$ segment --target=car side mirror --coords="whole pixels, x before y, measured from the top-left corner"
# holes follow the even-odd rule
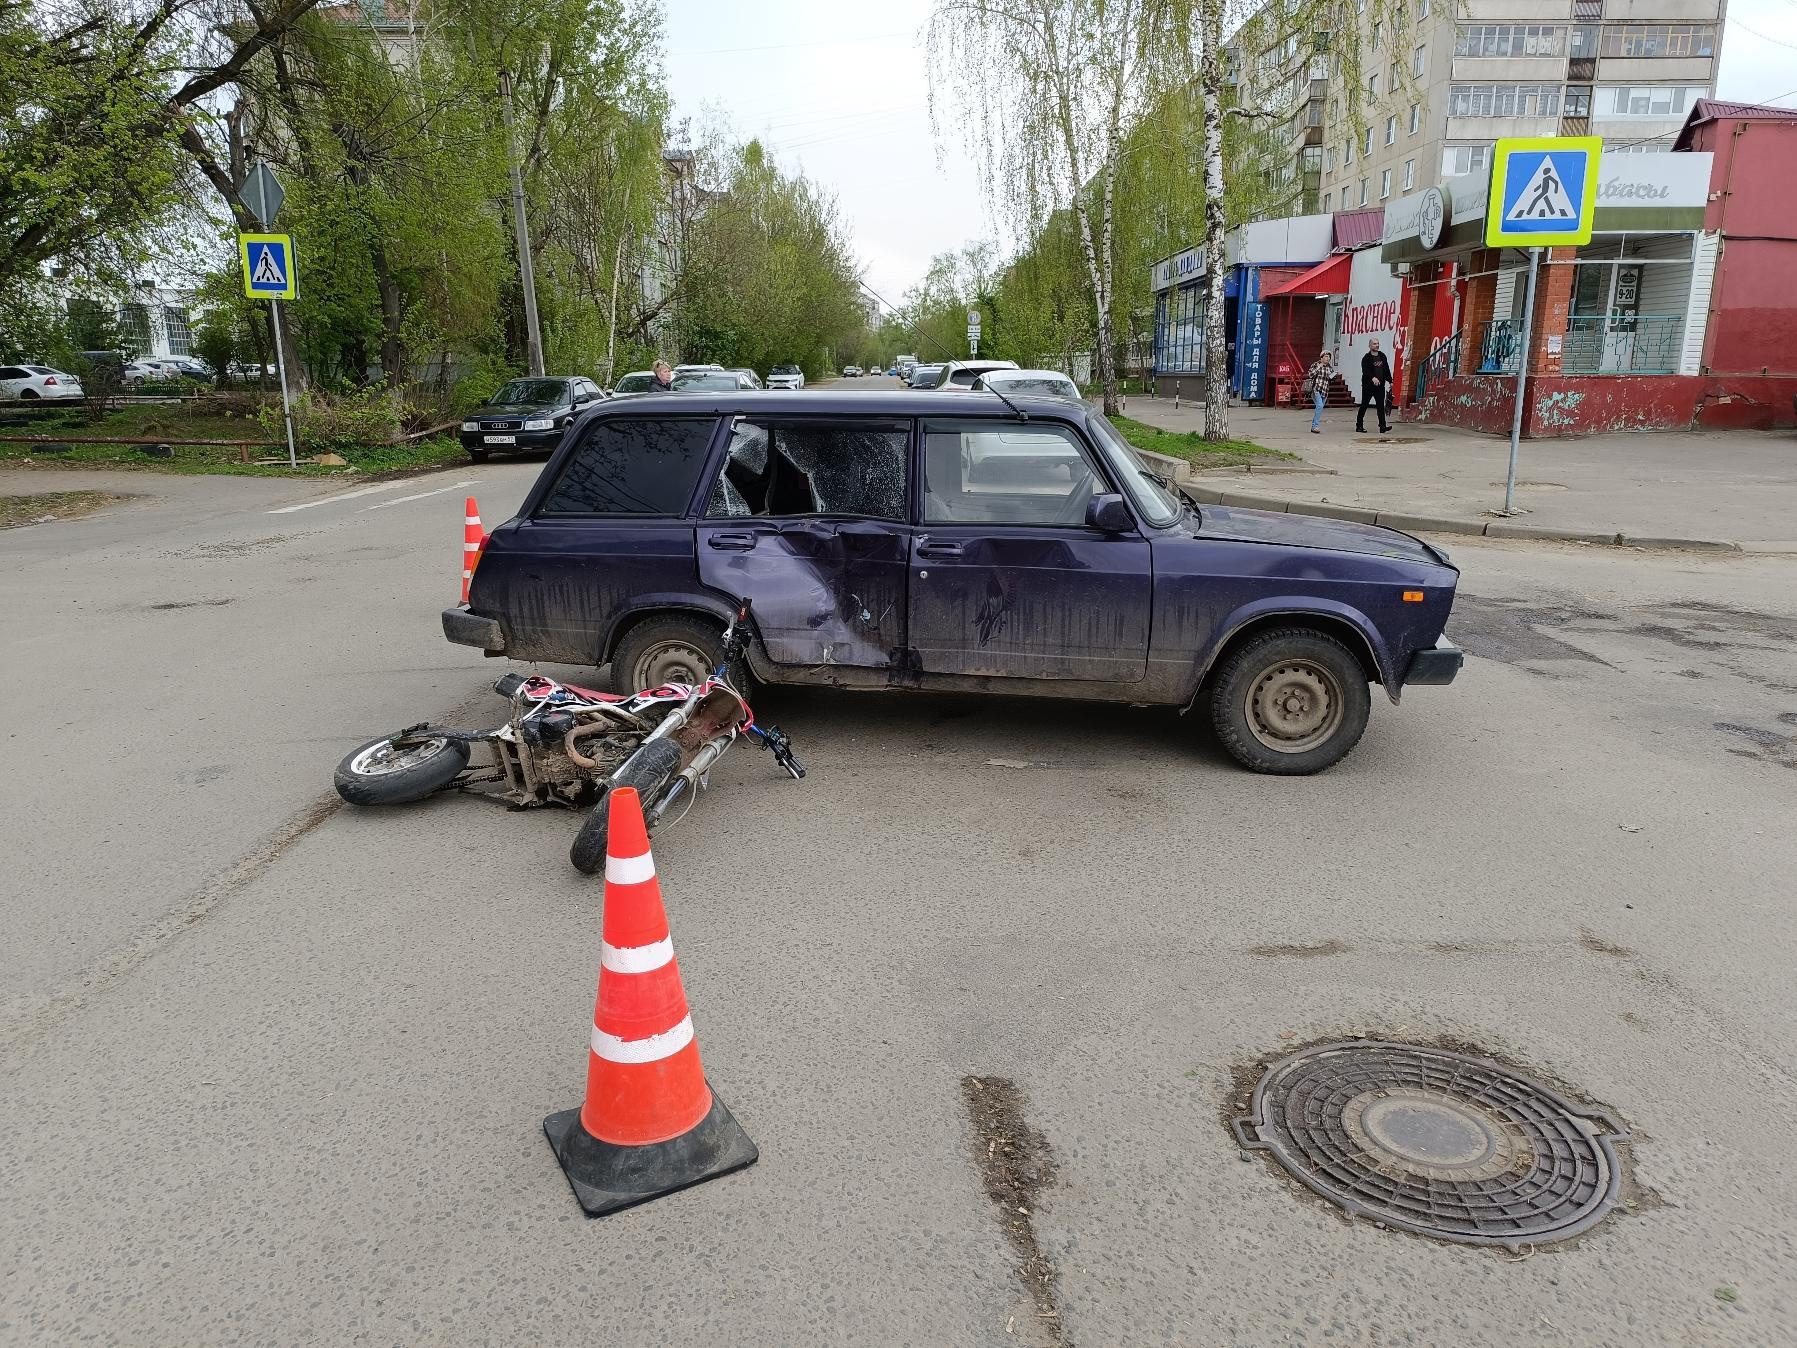
[[[585,405],[592,400],[592,395],[584,391],[575,395],[572,405],[577,407]]]
[[[1086,524],[1092,528],[1108,534],[1118,534],[1130,532],[1134,526],[1134,520],[1122,496],[1114,493],[1096,494],[1087,505]]]

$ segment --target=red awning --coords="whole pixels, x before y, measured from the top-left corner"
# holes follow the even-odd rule
[[[1261,299],[1344,294],[1348,293],[1352,260],[1352,254],[1343,253],[1329,258],[1294,277],[1271,288],[1262,290]]]

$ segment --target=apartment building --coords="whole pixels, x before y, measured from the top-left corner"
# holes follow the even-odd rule
[[[1336,79],[1327,84],[1317,208],[1326,211],[1373,207],[1423,190],[1442,179],[1486,172],[1495,139],[1515,136],[1602,135],[1607,153],[1667,151],[1698,100],[1713,91],[1726,0],[1385,0],[1359,0],[1361,88],[1354,100]]]

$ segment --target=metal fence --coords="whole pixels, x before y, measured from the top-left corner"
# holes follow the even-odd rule
[[[1571,317],[1563,340],[1561,370],[1565,374],[1669,374],[1677,372],[1682,346],[1683,316],[1669,315],[1592,315]]]
[[[1479,373],[1516,373],[1520,344],[1520,325],[1511,319],[1494,319],[1481,324]]]

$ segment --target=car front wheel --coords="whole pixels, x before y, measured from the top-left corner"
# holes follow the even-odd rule
[[[1220,742],[1236,761],[1252,771],[1283,775],[1311,775],[1337,763],[1355,747],[1364,732],[1370,712],[1370,694],[1366,673],[1353,653],[1337,638],[1306,627],[1273,628],[1252,638],[1226,658],[1211,687],[1211,718]]]

